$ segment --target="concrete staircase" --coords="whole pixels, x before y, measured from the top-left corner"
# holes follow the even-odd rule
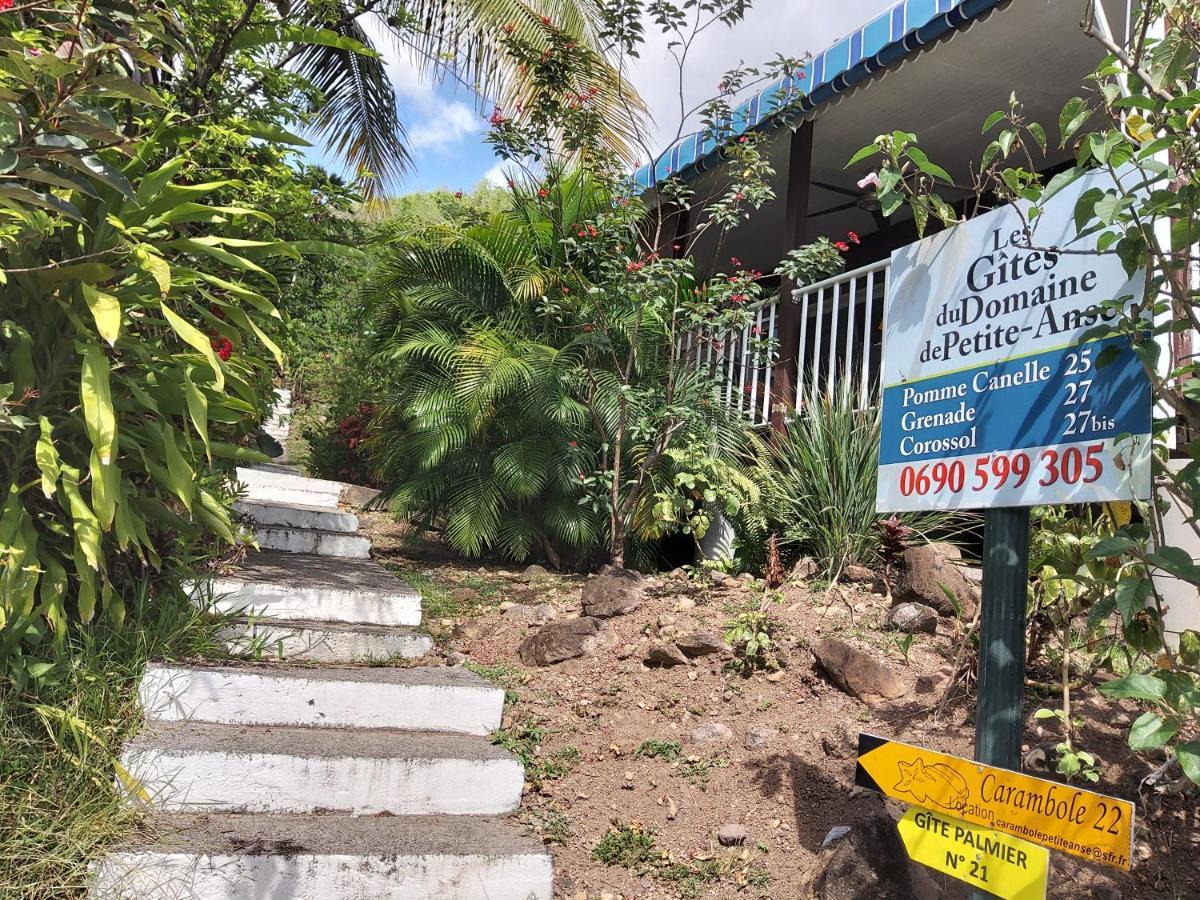
[[[486,736],[500,726],[504,692],[462,668],[403,666],[428,652],[432,642],[421,630],[421,597],[369,559],[370,540],[357,534],[357,517],[338,508],[343,486],[272,464],[237,471],[248,490],[238,510],[254,524],[263,552],[253,553],[242,569],[213,583],[218,608],[240,615],[227,637],[234,659],[221,664],[151,664],[138,687],[147,725],[122,754],[134,791],[154,806],[145,836],[114,852],[97,867],[92,896],[109,900],[258,900],[364,900],[368,898],[540,900],[552,897],[552,863],[542,844],[502,817],[519,806],[524,774],[520,761],[491,744]],[[286,426],[272,434],[286,442]],[[286,425],[287,410],[273,418]]]

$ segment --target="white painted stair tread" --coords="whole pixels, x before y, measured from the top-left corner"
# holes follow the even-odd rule
[[[258,526],[255,530],[255,538],[261,549],[351,559],[367,559],[370,555],[371,543],[369,538],[357,535],[311,528],[271,527]]]
[[[336,509],[345,485],[341,482],[303,476],[291,466],[272,464],[258,464],[246,467],[238,467],[236,471],[237,479],[245,485],[247,490],[245,499],[254,501],[258,500],[279,503],[298,503],[330,509]]]
[[[126,767],[150,796],[154,807],[174,811],[325,813],[361,815],[491,815],[512,812],[519,805],[525,773],[518,759],[481,736],[379,729],[337,729],[296,726],[246,727],[194,722],[152,722],[127,746],[122,758]]]
[[[505,820],[483,817],[365,817],[223,814],[158,814],[147,823],[152,836],[112,853],[98,868],[93,896],[106,900],[172,900],[182,897],[210,900],[246,900],[250,898],[286,898],[290,900],[532,900],[550,900],[553,893],[552,861],[542,844]]]
[[[355,533],[359,528],[358,516],[351,512],[310,505],[277,503],[265,500],[241,500],[234,504],[235,510],[257,525],[315,529],[333,532]]]
[[[224,612],[244,610],[278,620],[296,619],[383,625],[414,626],[421,622],[421,599],[419,594],[380,565],[371,561],[265,551],[249,554],[245,565],[234,574],[214,579],[213,588],[216,609]]]
[[[421,658],[433,647],[432,638],[426,633],[403,627],[296,619],[249,618],[240,620],[223,631],[230,652],[233,656],[263,660],[302,660],[312,662],[363,662]]]
[[[466,669],[446,667],[321,667],[263,663],[237,666],[193,666],[150,664],[139,684],[139,699],[149,718],[251,725],[307,725],[324,727],[381,728],[487,734],[500,727],[504,692]]]

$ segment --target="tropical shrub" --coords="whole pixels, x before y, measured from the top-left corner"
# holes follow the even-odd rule
[[[756,439],[754,479],[762,491],[760,514],[767,532],[779,533],[782,544],[794,554],[814,557],[826,578],[834,578],[850,563],[881,569],[889,543],[881,535],[876,499],[880,422],[879,407],[858,409],[858,393],[846,382],[832,391],[810,388],[801,402],[801,410],[786,419],[786,432],[769,440]],[[891,531],[905,527],[907,539],[949,536],[959,530],[959,518],[946,512],[902,513],[888,526]]]

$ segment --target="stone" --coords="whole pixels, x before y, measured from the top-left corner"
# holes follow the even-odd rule
[[[673,606],[673,610],[677,612],[687,611],[695,608],[696,604],[693,598],[684,596],[680,598]]]
[[[652,667],[662,667],[666,668],[689,664],[689,660],[674,643],[658,643],[651,646],[646,653],[644,660],[645,664]]]
[[[637,609],[643,601],[645,590],[642,576],[638,573],[627,569],[612,568],[591,578],[584,584],[581,596],[584,615],[597,618],[609,618],[630,613]]]
[[[906,548],[903,557],[903,565],[899,574],[893,598],[893,605],[909,602],[919,603],[932,607],[942,616],[952,616],[957,615],[954,604],[946,594],[947,590],[956,598],[964,620],[973,619],[979,598],[979,591],[966,580],[961,571],[933,545]]]
[[[867,567],[855,564],[848,564],[843,571],[842,576],[845,581],[853,583],[873,583],[876,577],[874,573]]]
[[[885,700],[897,699],[907,693],[904,684],[889,668],[865,652],[857,649],[838,639],[826,638],[817,643],[813,649],[816,662],[834,684],[844,691],[870,705]]]
[[[555,609],[549,604],[545,603],[534,605],[513,603],[502,609],[502,615],[506,618],[532,624],[544,624],[555,618]]]
[[[941,542],[933,542],[928,545],[933,548],[946,559],[957,562],[963,559],[961,548],[953,543],[943,541]]]
[[[603,625],[597,618],[583,617],[547,624],[525,639],[518,648],[519,657],[526,665],[547,666],[594,652],[602,643],[601,634]]]
[[[748,843],[750,835],[746,827],[739,824],[725,824],[717,832],[718,843],[722,846],[727,847],[742,846]]]
[[[709,572],[709,578],[713,585],[717,586],[721,586],[725,584],[730,580],[727,574],[718,570],[713,570]]]
[[[459,666],[468,661],[469,657],[465,654],[453,650],[445,653],[445,664],[448,666]]]
[[[453,588],[449,593],[450,598],[459,602],[468,603],[476,603],[480,601],[480,595],[475,589],[464,586]]]
[[[529,582],[549,574],[548,570],[542,566],[537,564],[530,564],[518,577],[519,581]]]
[[[857,750],[857,742],[852,740],[843,729],[832,732],[821,732],[820,741],[823,751],[827,756],[844,759],[856,754]]]
[[[733,733],[729,727],[719,722],[708,722],[693,729],[690,736],[693,743],[700,744],[722,744],[733,740]]]
[[[798,560],[793,566],[789,577],[794,580],[805,580],[813,578],[820,572],[820,566],[812,557],[806,556]]]
[[[888,627],[910,634],[922,633],[935,635],[939,616],[937,610],[931,607],[920,603],[907,602],[893,606],[886,616],[885,623]]]
[[[827,842],[822,848],[806,895],[818,900],[911,900],[915,895],[906,852],[894,822],[886,812],[880,811],[869,819],[842,830],[843,826],[831,830]]]
[[[916,685],[916,693],[923,694],[943,693],[952,681],[954,673],[952,664],[943,665],[934,675],[923,675],[918,677]]]
[[[700,657],[712,654],[727,652],[728,648],[721,637],[713,632],[698,630],[677,637],[675,641],[676,646],[688,657]]]
[[[750,751],[756,751],[765,750],[778,735],[778,730],[769,726],[755,726],[748,729],[744,737],[744,748]]]

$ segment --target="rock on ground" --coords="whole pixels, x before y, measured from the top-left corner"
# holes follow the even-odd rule
[[[661,643],[651,646],[644,657],[644,661],[648,666],[657,667],[672,667],[680,665],[688,665],[689,661],[679,647],[672,643]]]
[[[909,634],[921,633],[932,634],[936,633],[939,615],[936,609],[923,604],[911,602],[906,602],[894,606],[887,615],[885,621],[887,626]]]
[[[940,552],[937,545],[909,547],[903,554],[903,564],[893,597],[894,604],[911,602],[924,604],[933,608],[942,616],[956,616],[955,606],[946,594],[947,590],[957,599],[963,619],[970,620],[974,615],[978,600],[978,591],[965,578],[959,569],[944,555]]]
[[[766,749],[778,734],[778,730],[768,726],[755,726],[748,729],[744,738],[744,747],[750,751],[757,751]]]
[[[821,851],[815,873],[811,881],[811,896],[817,900],[910,900],[916,895],[910,874],[907,855],[895,824],[887,813],[881,811],[870,819],[855,825],[828,843]]]
[[[906,693],[906,686],[889,668],[866,653],[842,641],[830,638],[822,640],[814,646],[813,650],[817,663],[835,685],[864,702],[872,703],[899,698]]]
[[[798,560],[794,565],[790,573],[790,578],[794,580],[805,580],[816,577],[820,570],[820,566],[812,557],[806,556]]]
[[[750,835],[748,830],[745,826],[738,824],[726,824],[719,829],[717,833],[718,842],[722,846],[728,847],[745,845],[749,840]]]
[[[723,653],[728,649],[722,638],[713,632],[705,631],[694,631],[676,638],[675,643],[684,654],[689,657],[699,657],[717,653]]]
[[[711,722],[696,727],[691,733],[691,739],[693,743],[700,744],[726,743],[734,738],[730,728],[723,723]]]
[[[640,606],[644,598],[645,590],[644,578],[638,573],[627,569],[611,568],[606,571],[589,579],[584,585],[581,596],[584,615],[597,618],[609,618],[633,612]]]
[[[602,622],[589,616],[547,624],[521,642],[517,651],[521,659],[526,665],[546,666],[581,656],[595,651],[601,644]]]

